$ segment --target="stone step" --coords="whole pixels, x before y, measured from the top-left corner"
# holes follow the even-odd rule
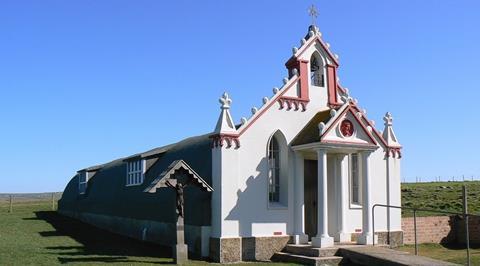
[[[284,262],[297,263],[305,265],[324,266],[336,266],[341,265],[343,258],[338,256],[318,257],[313,257],[282,252],[276,252],[271,259],[273,261],[280,262]]]
[[[283,250],[284,251],[282,252],[311,257],[331,257],[337,255],[338,255],[338,248],[336,247],[324,248],[316,248],[310,245],[291,245],[291,244],[286,246]]]

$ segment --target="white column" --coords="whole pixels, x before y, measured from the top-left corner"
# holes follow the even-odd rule
[[[372,193],[371,188],[371,184],[372,182],[370,172],[370,159],[371,151],[361,151],[362,171],[362,221],[363,219],[362,228],[362,233],[359,237],[357,242],[360,244],[373,244],[373,241],[377,242],[377,236],[375,236],[375,239],[372,239],[372,212],[373,202],[371,197]]]
[[[351,234],[346,232],[346,212],[348,204],[349,193],[348,186],[348,154],[341,154],[337,156],[336,166],[337,172],[336,180],[337,182],[336,200],[337,204],[337,211],[338,219],[337,217],[338,225],[338,231],[334,237],[334,240],[338,242],[351,242]]]
[[[295,164],[294,187],[294,231],[294,244],[304,244],[308,243],[308,237],[305,233],[304,228],[305,223],[304,200],[304,156],[299,152],[295,152]]]
[[[318,166],[318,190],[317,194],[318,196],[317,201],[318,209],[317,216],[317,236],[312,238],[312,245],[320,248],[333,246],[334,243],[333,238],[328,235],[328,207],[327,172],[327,155],[326,150],[320,149],[317,150]]]

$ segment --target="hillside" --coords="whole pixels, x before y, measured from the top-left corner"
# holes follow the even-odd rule
[[[469,214],[480,214],[480,181],[466,181],[464,182],[439,182],[417,183],[402,183],[402,206],[409,207],[413,207],[429,209],[436,209],[445,211],[462,212],[462,184],[467,186]],[[428,213],[422,212],[418,214],[421,216],[442,215],[437,213]],[[414,214],[410,211],[404,211],[402,216],[411,216]]]

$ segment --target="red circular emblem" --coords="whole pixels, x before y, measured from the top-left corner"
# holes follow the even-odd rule
[[[344,137],[349,137],[353,135],[354,130],[353,123],[350,121],[346,119],[341,122],[340,129],[341,132]]]

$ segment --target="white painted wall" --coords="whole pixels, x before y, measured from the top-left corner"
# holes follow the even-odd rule
[[[293,204],[294,196],[295,168],[293,151],[288,147],[288,155],[285,162],[287,166],[287,188],[280,193],[287,194],[287,199],[281,204],[270,204],[268,200],[268,169],[267,147],[270,136],[280,130],[289,144],[293,139],[313,117],[317,113],[328,109],[327,104],[327,88],[310,86],[309,92],[310,98],[306,111],[279,109],[279,104],[275,102],[269,109],[265,107],[276,100],[282,90],[274,96],[249,119],[237,132],[249,127],[240,137],[241,148],[237,149],[222,147],[212,148],[213,164],[212,183],[215,190],[212,196],[212,237],[228,237],[271,236],[276,232],[290,235],[294,233],[294,213]],[[398,159],[392,159],[389,164],[390,172],[387,176],[387,163],[383,147],[379,147],[371,156],[371,177],[373,189],[372,198],[374,203],[400,205],[400,163]],[[353,233],[362,227],[362,209],[357,206],[351,206],[349,197],[345,202],[347,227],[346,232]],[[386,210],[378,208],[375,212],[376,216],[375,226],[377,231],[387,229]],[[326,61],[331,63],[319,45],[313,45],[302,54],[303,59],[309,60],[312,53],[318,49]],[[392,212],[391,221],[391,230],[401,230],[399,212]],[[331,210],[330,215],[336,216],[334,208],[336,203],[334,193],[329,193],[329,197]],[[283,95],[294,96],[298,95],[296,83]],[[358,130],[359,134],[356,139],[360,143],[366,143],[367,136]],[[335,164],[328,162],[329,175],[335,177]],[[334,179],[329,179],[329,191],[335,191]],[[329,230],[332,234],[337,230],[336,225],[332,223]],[[282,88],[289,86],[298,77],[294,76]],[[331,137],[337,139],[338,132],[333,131]],[[391,192],[387,201],[387,191]],[[349,190],[345,195],[350,197]],[[357,129],[360,125],[354,124]],[[329,84],[327,79],[324,84]],[[387,177],[390,181],[387,185]],[[354,119],[350,120],[355,123]]]

